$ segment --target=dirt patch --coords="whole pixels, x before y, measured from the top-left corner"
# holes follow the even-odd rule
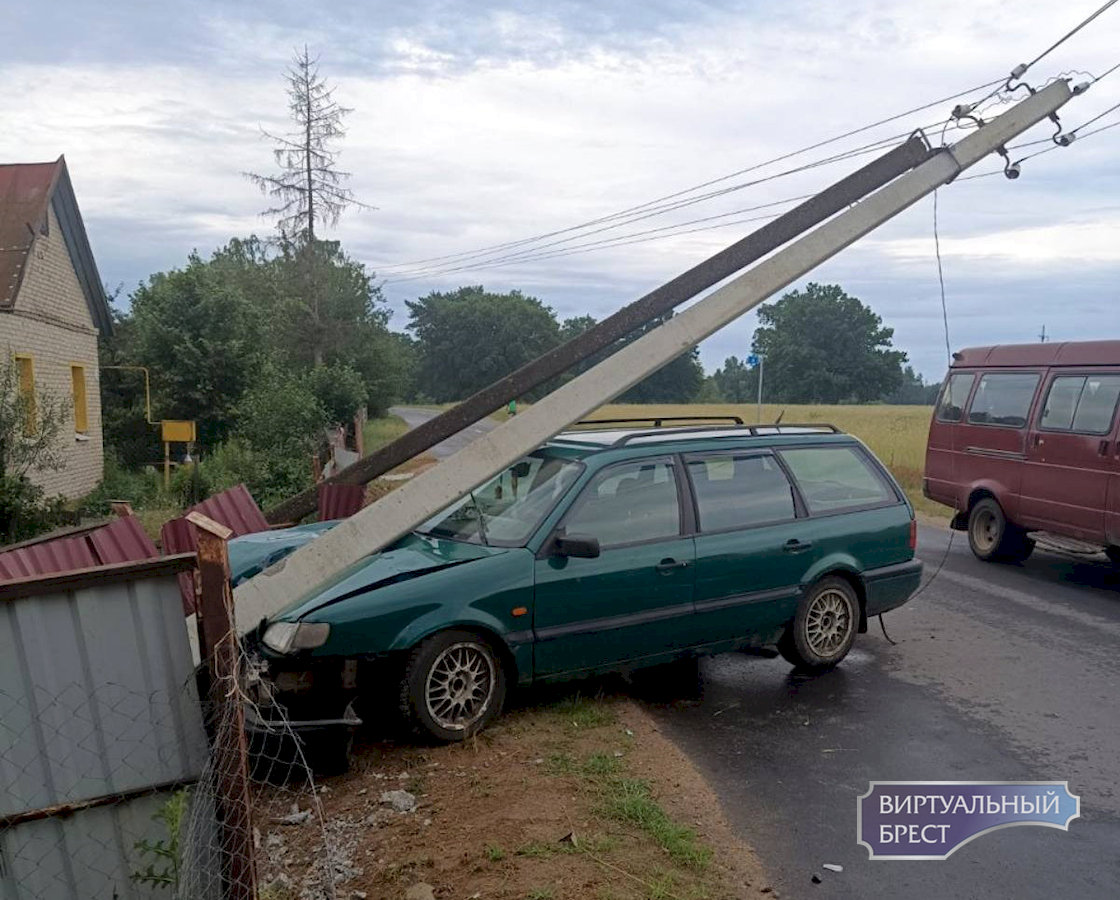
[[[502,898],[628,900],[643,898],[739,898],[772,896],[757,858],[731,831],[710,788],[642,710],[627,698],[574,698],[509,712],[485,732],[460,746],[421,746],[368,743],[358,746],[350,773],[319,782],[326,831],[336,836],[337,898]],[[317,854],[300,845],[317,843],[323,830],[313,821],[302,827],[262,825],[262,840],[276,862],[263,865],[264,896],[278,900],[302,896],[298,887]]]

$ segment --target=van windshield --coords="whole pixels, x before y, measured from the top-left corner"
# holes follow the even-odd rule
[[[525,457],[424,523],[416,530],[419,534],[493,546],[523,546],[574,482],[584,467],[581,463],[568,459],[549,455],[544,451],[537,451]]]

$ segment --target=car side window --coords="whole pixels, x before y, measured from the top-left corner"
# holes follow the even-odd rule
[[[1040,427],[1047,430],[1071,431],[1076,433],[1100,435],[1111,431],[1120,392],[1120,376],[1106,375],[1087,375],[1083,376],[1061,376],[1053,379],[1040,421]]]
[[[816,447],[781,450],[780,454],[796,481],[810,513],[827,513],[897,502],[895,493],[858,449],[848,446]]]
[[[681,530],[679,497],[674,468],[669,461],[638,461],[610,467],[598,473],[583,490],[564,520],[566,533],[585,535],[597,538],[603,548],[625,544],[671,538],[679,535]]]
[[[771,455],[719,455],[689,459],[687,465],[699,516],[699,527],[702,532],[717,532],[794,519],[795,511],[792,486],[777,460]]]
[[[1039,375],[1032,373],[983,374],[973,397],[967,419],[970,424],[996,425],[1020,428],[1025,426],[1031,405],[1039,380]]]
[[[956,373],[949,376],[942,391],[937,408],[936,418],[940,421],[947,422],[960,422],[963,416],[963,411],[976,376],[972,373]]]

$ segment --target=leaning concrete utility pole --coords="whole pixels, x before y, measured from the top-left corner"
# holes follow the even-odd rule
[[[310,591],[346,567],[385,546],[569,426],[907,208],[1063,106],[1072,96],[1067,80],[1059,80],[1037,92],[951,146],[934,153],[928,160],[801,238],[622,349],[434,467],[421,474],[300,549],[278,565],[236,588],[237,620],[248,627]]]
[[[593,326],[584,333],[532,361],[343,470],[330,481],[365,484],[460,431],[623,338],[687,300],[728,277],[924,161],[931,151],[923,140],[913,137],[825,190]],[[316,510],[318,489],[311,488],[267,510],[266,517],[270,523],[294,522]]]

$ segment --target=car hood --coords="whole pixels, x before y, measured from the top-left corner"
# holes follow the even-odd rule
[[[330,520],[288,528],[248,534],[229,541],[228,546],[232,586],[236,586],[253,577],[336,525],[343,520]]]
[[[294,621],[324,607],[383,586],[444,569],[507,553],[507,549],[477,545],[416,534],[412,534],[402,539],[391,547],[361,560],[344,570],[324,585],[320,586],[273,616],[272,620]]]

